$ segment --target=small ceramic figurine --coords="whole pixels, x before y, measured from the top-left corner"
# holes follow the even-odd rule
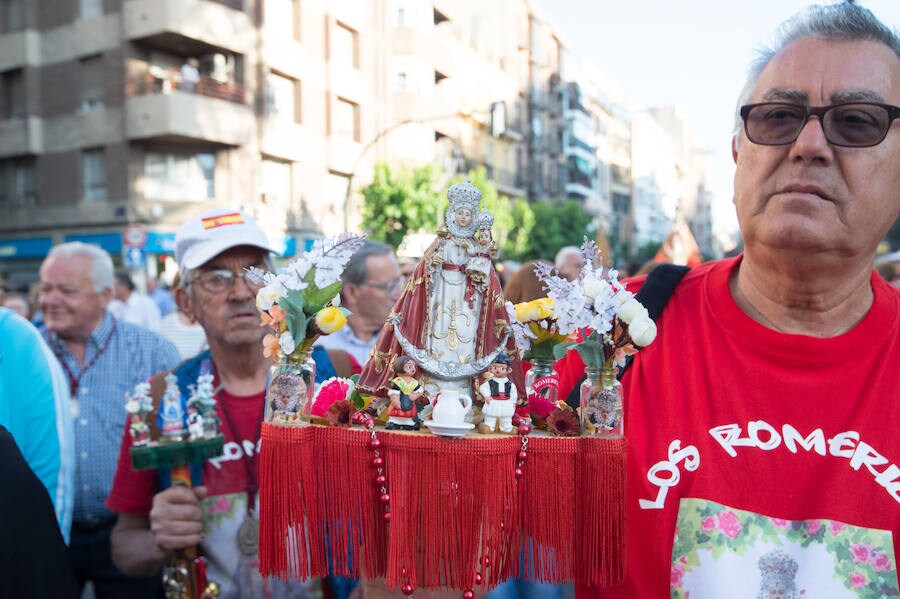
[[[396,376],[392,379],[388,395],[390,402],[386,412],[388,416],[386,428],[390,430],[419,430],[420,424],[416,403],[424,397],[424,390],[420,382],[416,377],[419,368],[413,359],[402,354],[393,360],[392,368]]]
[[[129,415],[129,434],[132,440],[132,445],[136,447],[144,446],[148,444],[150,440],[150,430],[143,417],[140,413],[134,412]]]
[[[205,430],[203,416],[197,406],[189,404],[187,408],[187,421],[190,441],[203,438]]]
[[[211,438],[217,436],[219,433],[220,420],[217,414],[217,409],[214,405],[210,409],[207,415],[204,419],[204,433],[207,438]]]
[[[181,398],[181,393],[178,387],[176,378],[174,374],[170,373],[165,378],[166,387],[159,410],[159,427],[162,432],[162,436],[167,439],[177,439],[183,436],[185,432],[184,419],[184,410]]]
[[[508,377],[511,371],[510,360],[506,354],[500,352],[489,367],[490,378],[479,386],[479,391],[484,401],[484,406],[482,411],[484,418],[482,423],[478,427],[479,432],[487,434],[494,432],[499,419],[499,428],[501,432],[508,433],[513,431],[512,418],[515,412],[518,395],[516,387]]]

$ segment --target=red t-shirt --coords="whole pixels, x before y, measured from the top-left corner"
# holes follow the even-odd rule
[[[861,322],[846,334],[826,339],[778,333],[752,320],[734,302],[727,282],[740,257],[698,266],[684,277],[660,317],[658,339],[638,354],[623,381],[628,458],[627,507],[627,580],[623,586],[600,593],[594,589],[578,588],[580,597],[736,597],[741,590],[748,597],[780,587],[801,596],[832,596],[853,591],[879,597],[898,592],[896,555],[900,547],[900,436],[900,294],[873,274],[874,304]],[[568,357],[556,365],[565,381],[584,371],[577,357]]]

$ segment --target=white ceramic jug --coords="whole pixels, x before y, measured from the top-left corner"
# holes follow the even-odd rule
[[[459,425],[464,423],[466,414],[471,406],[471,398],[467,395],[459,395],[458,391],[454,390],[445,390],[436,398],[432,413],[432,418],[435,423],[453,425]]]

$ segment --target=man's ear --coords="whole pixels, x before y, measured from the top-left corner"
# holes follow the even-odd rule
[[[176,304],[183,313],[190,318],[192,322],[196,322],[192,309],[192,298],[188,291],[182,287],[177,287],[173,293]]]
[[[343,285],[341,293],[341,304],[349,303],[355,306],[360,294],[360,285],[348,282]]]
[[[738,150],[738,136],[736,135],[732,137],[731,144],[732,153],[733,161],[737,164]]]

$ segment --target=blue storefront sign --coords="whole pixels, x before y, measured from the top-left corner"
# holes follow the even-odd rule
[[[122,251],[122,238],[120,233],[100,233],[98,234],[90,234],[68,235],[64,238],[65,242],[79,241],[83,243],[97,245],[111,254],[116,254]]]
[[[52,239],[49,237],[37,237],[35,238],[11,239],[0,239],[0,259],[42,258],[46,256],[52,246]]]
[[[150,231],[147,235],[147,240],[143,250],[150,254],[174,254],[175,248],[175,233],[167,232],[156,232]]]

